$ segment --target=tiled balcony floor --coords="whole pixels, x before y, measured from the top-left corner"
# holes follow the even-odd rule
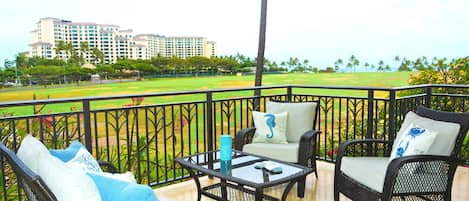
[[[318,162],[318,171],[319,177],[317,180],[312,173],[307,179],[305,196],[302,200],[296,197],[296,185],[290,192],[288,198],[289,201],[303,200],[308,201],[329,201],[333,200],[333,187],[334,165],[330,163],[322,162]],[[196,186],[193,180],[184,182],[156,189],[154,190],[158,196],[168,200],[179,201],[196,201],[197,197]],[[457,201],[464,201],[469,200],[469,168],[465,168],[459,167],[456,172],[455,179],[453,186],[452,200]],[[283,185],[271,188],[265,191],[266,193],[280,198],[286,185]],[[214,182],[217,180],[211,180],[204,176],[201,180],[203,186]],[[202,196],[202,201],[209,201],[209,198]],[[348,199],[341,198],[341,200],[346,200]]]

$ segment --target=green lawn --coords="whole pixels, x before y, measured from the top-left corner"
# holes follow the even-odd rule
[[[31,100],[35,93],[38,99],[75,97],[94,96],[102,96],[149,93],[178,91],[214,89],[225,88],[248,87],[254,85],[254,76],[216,76],[214,77],[167,78],[160,78],[137,82],[130,82],[98,85],[86,86],[69,86],[61,88],[46,88],[1,92],[0,90],[0,102],[24,100]],[[263,75],[263,86],[276,85],[293,84],[316,85],[364,86],[389,87],[402,86],[407,85],[407,81],[409,77],[409,72],[371,72],[366,73],[355,73],[289,74]],[[204,96],[200,95],[198,96],[181,96],[154,98],[146,99],[144,103],[158,103],[184,101],[203,100]],[[113,107],[118,107],[130,103],[130,100],[119,100],[92,102],[92,108],[99,109]],[[82,106],[79,103],[75,104],[62,104],[48,105],[42,112],[56,112],[69,111],[72,106],[76,106],[78,109]],[[0,113],[12,112],[16,115],[24,115],[32,113],[32,107],[0,109]],[[329,95],[361,95],[360,91],[354,92],[334,90],[316,90],[314,92]],[[236,95],[252,94],[252,92],[247,92],[243,93],[237,92],[235,93],[225,93],[214,97],[218,98]],[[265,93],[274,93],[279,91],[272,90]],[[300,92],[304,90],[294,92]]]

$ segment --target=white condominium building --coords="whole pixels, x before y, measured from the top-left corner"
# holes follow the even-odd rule
[[[102,63],[115,63],[118,58],[143,59],[149,59],[157,56],[170,57],[175,56],[181,58],[197,56],[212,57],[217,55],[216,43],[203,37],[168,37],[151,34],[143,34],[134,36],[132,30],[120,30],[120,26],[91,23],[78,23],[55,18],[42,18],[37,24],[37,29],[31,32],[32,36],[32,41],[29,54],[31,56],[37,56],[50,59],[55,58],[68,59],[73,55],[72,52],[79,56],[83,56],[86,62],[91,63],[99,63],[100,58],[93,53],[94,48],[100,50],[104,56]],[[61,40],[65,46],[71,45],[71,48],[64,47],[60,47]],[[81,45],[87,45],[87,47],[81,47]]]

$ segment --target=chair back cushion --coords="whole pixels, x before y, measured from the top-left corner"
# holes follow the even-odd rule
[[[452,152],[456,142],[459,132],[460,128],[460,124],[448,122],[434,120],[426,117],[422,117],[411,111],[408,112],[400,129],[393,144],[393,149],[392,153],[395,152],[399,142],[398,140],[402,138],[403,135],[406,135],[406,131],[413,125],[423,128],[436,133],[436,136],[432,145],[426,152],[422,153],[423,154],[450,156]]]
[[[288,162],[298,163],[299,149],[299,144],[297,143],[281,144],[259,143],[250,143],[252,144],[247,144],[243,146],[243,152],[245,152],[254,154],[271,158]]]
[[[280,114],[262,113],[262,112],[253,111],[252,113],[254,122],[256,129],[256,131],[252,141],[254,143],[265,143],[286,144],[287,142],[286,136],[287,118],[288,114],[284,112]]]
[[[288,142],[299,142],[301,137],[304,133],[313,129],[315,121],[317,102],[287,103],[269,101],[266,105],[266,112],[269,113],[280,114],[278,113],[288,112],[287,123],[286,137]]]
[[[460,152],[462,144],[467,134],[469,127],[469,112],[450,112],[433,110],[422,106],[420,106],[417,111],[417,114],[423,117],[429,118],[440,121],[456,123],[460,125],[459,133],[454,146],[453,151],[451,155],[455,156]]]

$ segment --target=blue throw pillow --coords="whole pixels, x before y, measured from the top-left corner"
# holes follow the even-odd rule
[[[49,150],[50,154],[54,156],[64,162],[68,167],[85,172],[90,172],[88,171],[97,172],[103,172],[99,165],[97,161],[79,141],[74,141],[67,149],[61,150]]]
[[[63,150],[59,150],[53,149],[49,150],[50,154],[60,159],[61,161],[66,162],[67,162],[74,158],[81,147],[85,147],[78,141],[74,141],[68,148]]]
[[[87,173],[92,179],[95,183],[97,187],[103,201],[158,201],[152,189],[146,185],[136,184],[114,179],[104,176],[91,173]]]

